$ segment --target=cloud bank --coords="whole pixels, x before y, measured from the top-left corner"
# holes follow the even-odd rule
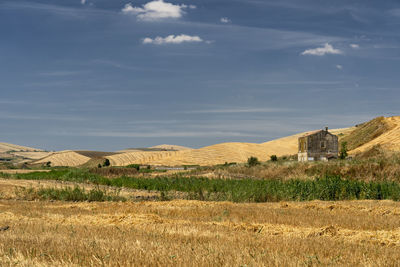
[[[126,4],[122,11],[125,14],[131,14],[136,15],[139,20],[149,21],[156,20],[166,19],[170,18],[177,19],[182,17],[184,13],[184,9],[191,8],[189,9],[194,9],[197,7],[193,5],[187,5],[183,4],[181,5],[177,5],[170,3],[165,2],[162,0],[155,0],[142,5],[142,7],[133,7],[131,3]]]
[[[143,40],[143,44],[153,44],[157,45],[168,44],[180,44],[186,42],[203,42],[203,39],[198,36],[191,36],[183,34],[179,35],[170,35],[164,38],[159,36],[153,39],[148,37],[144,38]]]
[[[333,46],[328,43],[327,43],[323,46],[325,47],[321,47],[313,49],[308,49],[302,52],[301,55],[308,55],[323,56],[327,54],[343,54],[343,52],[341,50],[333,48]]]

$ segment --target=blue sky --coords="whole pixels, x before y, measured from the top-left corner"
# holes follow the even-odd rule
[[[140,1],[104,0],[0,0],[0,141],[32,146],[52,150],[71,149],[116,150],[131,147],[143,147],[166,143],[198,147],[224,142],[262,142],[304,131],[321,128],[327,125],[332,128],[346,127],[380,116],[400,115],[400,2],[391,0],[382,1],[322,0],[201,0]]]

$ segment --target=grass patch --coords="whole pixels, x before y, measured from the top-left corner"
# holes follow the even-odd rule
[[[71,170],[56,170],[46,173],[38,173],[16,174],[11,176],[11,178],[41,180],[58,180],[121,187],[144,190],[164,192],[163,195],[173,191],[186,192],[189,199],[221,201],[248,202],[291,201],[330,200],[328,201],[343,200],[370,199],[382,200],[383,199],[400,200],[400,184],[396,182],[386,181],[362,181],[358,180],[344,179],[337,175],[327,175],[313,180],[295,179],[286,180],[274,179],[256,180],[258,179],[214,179],[194,177],[185,177],[180,175],[176,175],[172,177],[160,177],[154,178],[130,177],[106,178],[96,174],[91,173],[87,170],[80,169]]]
[[[119,196],[119,190],[111,194],[97,188],[87,191],[83,188],[77,187],[77,186],[73,188],[67,187],[62,189],[52,188],[42,188],[38,189],[30,188],[18,188],[15,192],[18,198],[26,200],[53,200],[66,201],[79,202],[86,201],[90,202],[119,201],[126,201],[126,198]]]

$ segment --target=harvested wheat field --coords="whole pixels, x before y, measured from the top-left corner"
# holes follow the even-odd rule
[[[369,142],[365,142],[354,148],[351,152],[353,154],[366,151],[377,145],[381,146],[384,149],[390,151],[400,151],[400,116],[394,117],[379,117],[365,124],[360,126],[353,134],[355,136],[348,136],[353,138],[355,140],[361,140],[365,139]]]
[[[390,201],[364,201],[322,202],[318,201],[298,203],[236,204],[225,202],[206,202],[179,200],[167,202],[85,203],[7,201],[3,199],[0,203],[0,232],[0,265],[15,266],[52,266],[56,265],[71,266],[177,266],[324,266],[396,266],[400,260],[400,208],[398,204]]]
[[[42,150],[34,148],[17,145],[6,143],[1,143],[0,141],[0,152],[17,151],[33,152],[34,151],[42,151]]]
[[[53,154],[53,152],[37,151],[35,152],[11,152],[10,154],[17,157],[21,157],[25,159],[38,160],[46,157],[52,154]]]
[[[51,162],[51,166],[65,166],[74,167],[82,165],[89,161],[91,158],[80,154],[76,152],[72,151],[62,151],[53,154],[40,160],[35,162],[37,164],[46,164],[47,162]]]

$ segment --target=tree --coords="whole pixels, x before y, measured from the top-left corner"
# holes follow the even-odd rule
[[[271,155],[270,158],[270,160],[274,162],[278,161],[278,157],[275,155]]]
[[[344,159],[346,159],[348,155],[347,142],[343,142],[342,144],[341,142],[341,148],[339,158],[343,160]]]
[[[106,166],[110,166],[110,162],[109,159],[105,159],[104,164],[103,162],[103,166],[108,167]]]
[[[250,157],[247,162],[249,166],[255,166],[260,164],[260,163],[257,157]]]

